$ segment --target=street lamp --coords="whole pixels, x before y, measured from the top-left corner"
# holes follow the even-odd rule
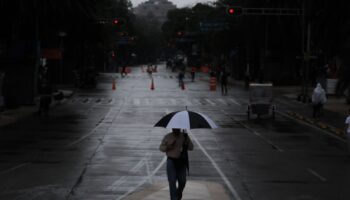
[[[59,83],[62,84],[63,82],[63,53],[64,45],[63,47],[64,43],[64,37],[68,36],[67,35],[67,33],[63,31],[59,31],[58,35],[60,38],[59,51],[60,49],[60,72]]]

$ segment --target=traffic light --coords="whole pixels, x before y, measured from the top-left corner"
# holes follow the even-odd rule
[[[114,51],[111,52],[111,56],[114,60],[116,57],[116,52]]]
[[[112,23],[115,25],[118,25],[120,23],[119,19],[113,19]]]
[[[226,9],[226,13],[230,16],[239,16],[243,14],[243,10],[242,7],[229,7]]]
[[[121,18],[116,18],[112,20],[112,24],[115,25],[116,25],[120,26],[124,24],[124,20]]]
[[[181,31],[177,31],[176,35],[178,36],[176,37],[182,37],[184,34],[185,33]]]

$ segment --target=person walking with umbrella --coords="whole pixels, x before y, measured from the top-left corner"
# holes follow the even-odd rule
[[[163,127],[168,129],[172,129],[172,132],[167,134],[163,139],[160,146],[160,151],[165,152],[168,158],[167,161],[167,173],[170,191],[171,200],[182,200],[182,193],[186,184],[186,167],[189,171],[188,150],[193,150],[193,144],[190,138],[186,132],[181,132],[181,129],[194,129],[203,128],[208,129],[217,128],[217,126],[210,118],[203,114],[195,112],[188,111],[186,106],[186,111],[179,111],[170,113],[160,119],[155,125],[155,127]],[[178,182],[178,187],[176,187],[176,182]]]
[[[186,183],[186,167],[188,170],[188,161],[187,150],[193,151],[194,147],[190,138],[187,133],[181,131],[181,129],[173,128],[171,132],[164,137],[160,146],[160,151],[165,152],[167,156],[167,173],[169,185],[170,193],[171,200],[182,200],[182,193],[185,187]],[[176,186],[176,182],[178,182],[178,187]]]

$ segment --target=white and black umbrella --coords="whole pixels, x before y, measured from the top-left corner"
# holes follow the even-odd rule
[[[174,128],[185,129],[191,129],[206,128],[210,129],[217,128],[217,126],[210,118],[203,114],[195,112],[184,110],[186,111],[179,111],[170,113],[165,116],[159,121],[155,124],[155,127],[162,127],[170,129]]]

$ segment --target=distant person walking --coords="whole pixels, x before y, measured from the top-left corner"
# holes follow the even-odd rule
[[[326,102],[327,100],[325,91],[322,87],[320,83],[317,83],[317,84],[314,90],[313,91],[312,97],[313,111],[313,118],[317,118],[320,117],[323,106]]]
[[[186,167],[188,170],[188,157],[187,150],[193,150],[193,144],[188,134],[184,132],[182,133],[180,129],[172,129],[172,132],[167,134],[163,139],[160,147],[160,151],[165,152],[167,156],[167,174],[169,185],[170,194],[171,200],[182,200],[182,194],[186,184]],[[177,187],[176,181],[179,185]]]
[[[47,117],[49,115],[49,111],[50,105],[52,101],[52,89],[51,85],[47,82],[44,82],[41,87],[41,94],[40,98],[38,114],[40,115],[43,114]]]
[[[248,63],[246,68],[245,75],[245,89],[248,90],[249,89],[250,77],[250,72],[249,65]]]
[[[227,90],[228,92],[227,86],[228,82],[228,78],[230,74],[227,72],[225,68],[224,67],[221,73],[220,82],[221,80],[221,85],[222,95],[227,95]]]
[[[348,115],[345,122],[345,131],[347,139],[348,147],[348,152],[350,157],[350,107],[348,110]]]
[[[193,83],[195,79],[195,77],[196,67],[192,67],[191,70],[191,79]]]
[[[184,79],[185,75],[183,70],[180,70],[179,74],[178,75],[179,83],[179,87],[183,87],[184,81]]]
[[[153,69],[151,64],[150,63],[147,67],[147,72],[151,78],[153,70]]]
[[[127,75],[126,67],[127,66],[123,65],[121,71],[121,77],[123,77]]]

